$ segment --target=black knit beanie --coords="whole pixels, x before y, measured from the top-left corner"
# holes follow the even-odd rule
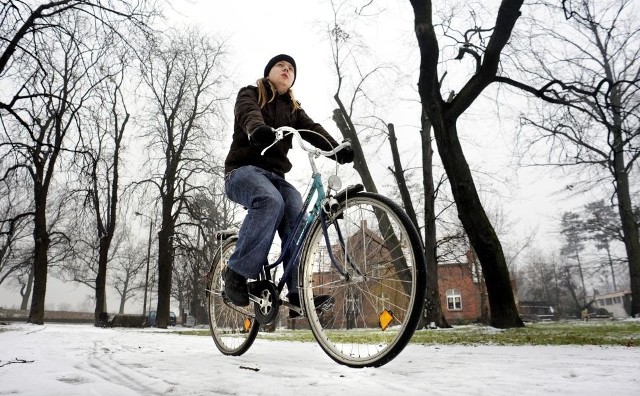
[[[274,65],[280,61],[287,61],[293,66],[294,70],[294,78],[292,83],[292,87],[295,82],[298,72],[298,70],[295,61],[291,56],[284,54],[279,54],[272,58],[267,64],[265,68],[263,77],[267,77],[271,69]]]

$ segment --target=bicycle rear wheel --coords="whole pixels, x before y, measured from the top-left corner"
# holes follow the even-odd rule
[[[336,362],[352,367],[376,367],[388,363],[402,351],[414,333],[422,311],[426,288],[426,267],[418,233],[406,214],[393,201],[377,194],[362,192],[342,202],[337,210],[330,215],[327,233],[330,248],[326,243],[322,225],[318,222],[309,234],[302,257],[302,290],[306,314],[313,334],[324,351]],[[318,307],[313,302],[326,301],[327,294],[331,299]],[[332,264],[331,255],[335,258],[336,264]]]
[[[225,355],[239,356],[246,352],[254,342],[259,329],[259,324],[255,319],[252,304],[247,307],[238,307],[227,305],[223,298],[224,282],[222,276],[223,271],[226,267],[229,257],[235,249],[237,238],[233,237],[226,240],[217,252],[209,275],[208,294],[208,301],[209,323],[212,337],[218,349]]]

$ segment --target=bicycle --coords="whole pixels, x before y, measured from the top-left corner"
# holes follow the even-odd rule
[[[335,362],[352,367],[376,367],[386,364],[398,355],[410,341],[421,315],[426,289],[426,268],[419,235],[406,213],[395,203],[382,195],[366,192],[360,183],[343,189],[339,178],[336,174],[329,176],[326,189],[314,162],[320,155],[331,156],[350,143],[344,142],[330,152],[307,146],[296,129],[287,126],[276,129],[276,140],[261,153],[290,133],[308,155],[312,171],[309,190],[304,201],[303,209],[297,219],[296,231],[282,245],[280,258],[265,266],[258,279],[248,281],[251,305],[244,307],[235,306],[225,297],[222,273],[237,241],[236,233],[229,231],[218,232],[217,238],[221,241],[207,277],[208,306],[210,330],[216,346],[225,355],[239,356],[246,352],[254,342],[260,326],[273,323],[277,318],[280,306],[284,306],[306,317],[310,330],[321,347]],[[300,294],[300,308],[281,298],[286,280],[293,275],[293,265],[288,265],[286,271],[277,271],[288,248],[292,250],[292,257],[300,259],[298,282]]]

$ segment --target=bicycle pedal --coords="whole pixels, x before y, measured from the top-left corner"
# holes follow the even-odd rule
[[[303,311],[301,307],[295,305],[288,301],[287,301],[282,300],[282,305],[289,309],[289,317],[292,319],[305,316]]]
[[[224,290],[223,289],[220,293],[221,296],[223,301],[226,305],[231,305],[235,307],[239,307],[231,301]]]

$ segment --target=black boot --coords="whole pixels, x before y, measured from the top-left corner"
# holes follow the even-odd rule
[[[238,306],[244,306],[248,305],[250,301],[248,295],[248,291],[246,278],[227,267],[224,271],[223,276],[225,283],[224,291],[227,298],[234,304]]]

